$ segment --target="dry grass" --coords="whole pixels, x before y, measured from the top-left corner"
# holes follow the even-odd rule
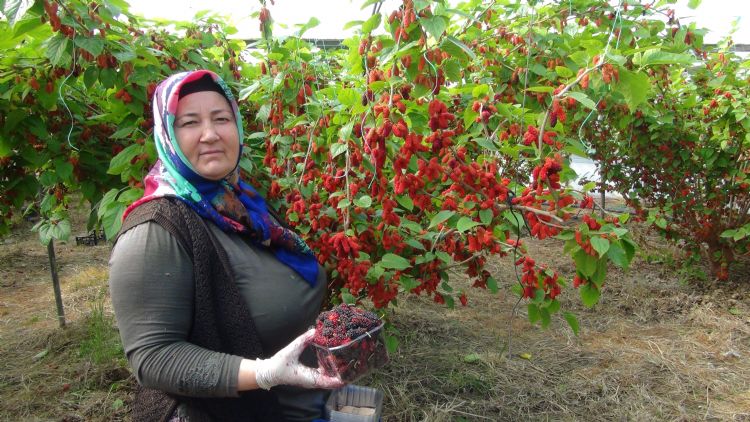
[[[67,326],[59,329],[46,249],[29,230],[30,224],[23,223],[0,247],[0,278],[3,284],[0,299],[0,411],[0,420],[17,421],[104,421],[121,420],[125,417],[132,381],[114,326],[107,293],[107,260],[110,249],[106,244],[94,247],[75,246],[74,242],[68,244],[56,243],[55,248]]]
[[[581,308],[575,300],[563,299],[565,306],[576,311],[581,322],[581,336],[575,337],[563,321],[556,321],[548,331],[527,325],[522,307],[517,317],[510,317],[516,298],[471,289],[468,309],[447,310],[424,297],[403,299],[393,321],[401,333],[401,347],[386,369],[364,381],[386,391],[386,421],[472,421],[495,420],[698,421],[750,421],[750,310],[747,283],[729,284],[722,289],[699,293],[702,289],[681,284],[662,265],[639,261],[628,274],[613,271],[602,301],[593,311]],[[573,268],[552,249],[531,242],[533,254],[559,268]],[[507,263],[499,263],[493,272],[498,280],[515,281],[513,270]],[[468,282],[456,276],[454,286],[468,289]],[[505,352],[511,339],[510,357]]]
[[[467,279],[455,274],[452,285],[469,293],[468,307],[450,310],[423,297],[402,297],[391,321],[399,332],[401,346],[387,367],[357,383],[376,386],[385,392],[384,421],[496,421],[500,420],[683,421],[750,421],[750,290],[747,282],[750,266],[739,266],[732,275],[734,281],[718,287],[680,283],[678,251],[643,233],[640,240],[647,245],[629,273],[611,270],[602,300],[594,310],[584,309],[575,298],[563,297],[563,306],[579,315],[581,333],[576,338],[563,320],[555,318],[550,329],[544,330],[527,324],[524,305],[511,315],[516,299],[504,289],[497,295],[470,288]],[[45,250],[30,233],[20,232],[0,247],[0,405],[0,420],[126,420],[133,380],[117,347],[106,290],[108,246],[57,245],[58,261],[69,328],[58,330]],[[533,257],[567,273],[574,269],[570,261],[559,254],[559,246],[529,242]],[[502,287],[517,282],[509,260],[494,261],[490,269]]]

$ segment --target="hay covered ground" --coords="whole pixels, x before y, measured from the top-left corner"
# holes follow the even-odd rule
[[[737,265],[729,282],[718,285],[694,280],[699,268],[683,266],[680,252],[646,233],[640,233],[641,250],[628,274],[611,268],[602,301],[592,310],[583,308],[570,290],[563,299],[563,307],[578,314],[581,330],[576,337],[562,318],[555,318],[551,328],[544,330],[527,323],[524,305],[514,309],[516,298],[505,289],[496,295],[469,287],[469,281],[456,273],[452,286],[468,291],[469,305],[450,310],[424,297],[402,297],[391,320],[400,333],[400,346],[387,367],[357,383],[381,388],[385,394],[384,421],[478,421],[521,420],[750,421],[750,264]],[[68,328],[58,329],[46,251],[25,221],[0,244],[0,420],[101,421],[127,420],[133,383],[115,330],[106,287],[109,246],[75,246],[75,242],[56,245]],[[572,262],[560,254],[561,245],[552,242],[529,242],[533,257],[568,275],[573,269]],[[490,270],[503,287],[517,282],[510,260],[498,260]],[[75,221],[73,233],[84,234],[82,218]]]

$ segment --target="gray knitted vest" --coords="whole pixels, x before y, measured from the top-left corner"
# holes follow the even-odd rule
[[[188,205],[176,198],[161,198],[144,203],[131,212],[124,221],[118,237],[137,225],[151,221],[157,223],[173,235],[190,255],[193,265],[195,292],[192,326],[187,341],[207,349],[249,358],[268,357],[263,350],[246,301],[241,295],[233,277],[228,258],[225,251],[203,221]],[[133,421],[165,421],[170,418],[179,403],[183,403],[212,417],[213,421],[284,421],[275,393],[262,390],[255,390],[241,393],[239,398],[199,398],[175,395],[138,386],[132,409]],[[201,379],[189,380],[193,390],[200,385]]]

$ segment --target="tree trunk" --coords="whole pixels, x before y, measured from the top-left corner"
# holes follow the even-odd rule
[[[50,265],[50,269],[57,310],[59,323],[61,328],[64,328],[66,324],[62,299],[58,275],[56,265],[56,261],[54,247],[54,240],[50,238],[47,248]]]

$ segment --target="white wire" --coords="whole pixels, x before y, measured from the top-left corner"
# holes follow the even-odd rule
[[[77,152],[80,150],[73,145],[72,146],[71,140],[72,132],[74,128],[74,117],[64,98],[62,94],[62,90],[70,76],[75,72],[76,62],[75,46],[74,42],[77,32],[78,31],[74,31],[73,36],[71,40],[73,44],[72,59],[71,71],[63,80],[59,87],[58,92],[58,97],[67,111],[71,120],[69,129],[67,137],[67,142],[71,149],[75,150]]]
[[[619,19],[620,26],[616,41],[615,48],[619,48],[619,44],[622,33],[622,20],[621,16],[622,4],[622,0],[619,0],[615,18],[607,41],[603,55],[601,60],[605,60],[607,54],[612,40],[617,22]],[[583,139],[582,132],[586,124],[596,110],[596,108],[591,110],[587,116],[580,125],[578,133],[579,142],[581,142],[586,148],[588,153],[593,148]],[[602,94],[595,104],[598,105],[607,94]]]

